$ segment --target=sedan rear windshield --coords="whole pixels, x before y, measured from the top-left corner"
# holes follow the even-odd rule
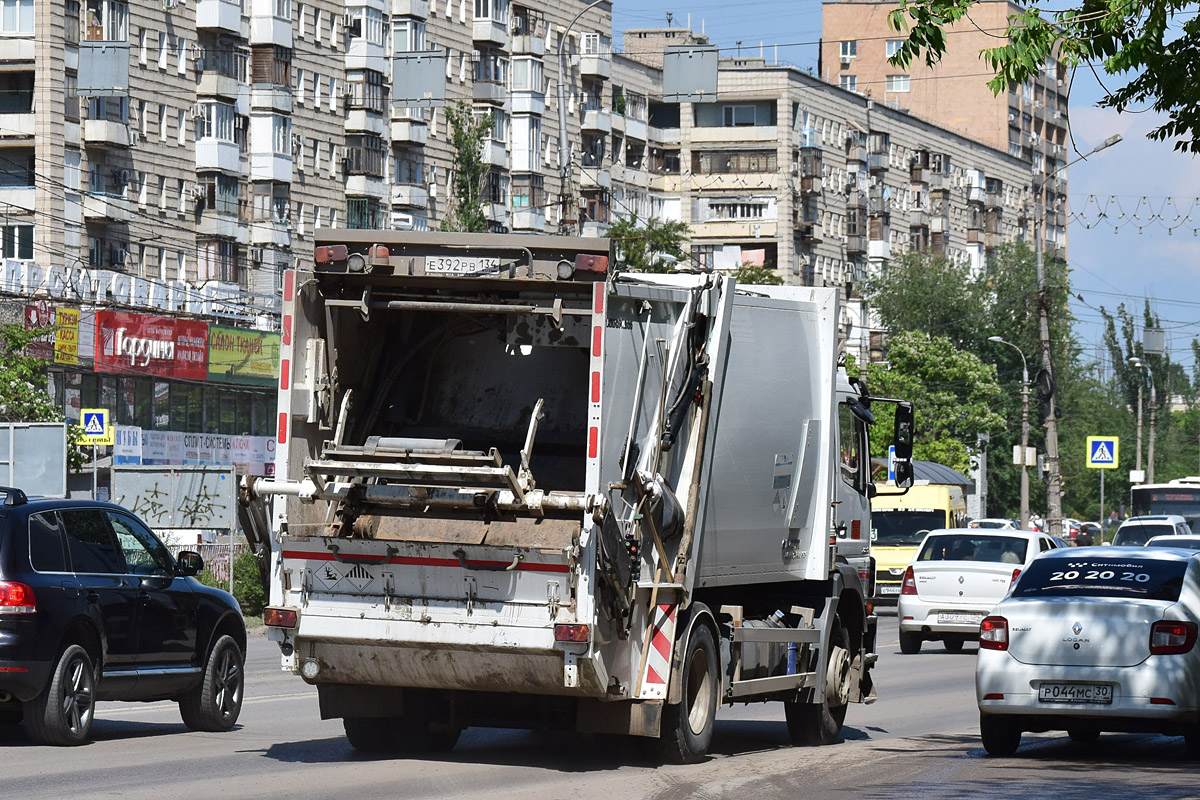
[[[1021,575],[1013,593],[1013,597],[1115,597],[1149,599],[1173,602],[1178,600],[1188,562],[1143,558],[1086,557],[1082,558],[1035,560]]]
[[[1170,535],[1177,534],[1174,525],[1168,524],[1134,524],[1121,527],[1115,537],[1113,544],[1119,546],[1142,546],[1151,538],[1155,536]]]
[[[1018,537],[982,533],[978,534],[952,534],[931,536],[927,538],[918,556],[917,561],[976,561],[1000,563],[1024,563],[1028,545],[1028,540]]]

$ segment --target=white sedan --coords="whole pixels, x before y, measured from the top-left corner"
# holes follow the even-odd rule
[[[1092,547],[1055,551],[1035,560],[1022,574],[1012,593],[982,622],[975,680],[982,742],[988,754],[1010,754],[1018,748],[1024,731],[1065,730],[1073,740],[1094,741],[1102,731],[1151,732],[1185,736],[1190,756],[1200,757],[1200,651],[1195,647],[1200,616],[1200,559],[1185,551],[1154,547]]]
[[[924,640],[941,640],[947,652],[959,652],[964,643],[978,639],[980,622],[1006,594],[1022,569],[1040,553],[1057,548],[1056,543],[1046,534],[1025,531],[986,529],[946,529],[932,531],[925,537],[914,560],[905,573],[898,602],[900,650],[906,654],[918,653]]]

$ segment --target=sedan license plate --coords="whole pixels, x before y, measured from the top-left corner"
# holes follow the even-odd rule
[[[1101,704],[1108,705],[1112,703],[1112,686],[1100,684],[1068,683],[1041,683],[1038,692],[1038,698],[1040,702],[1054,703],[1072,703]]]
[[[985,615],[981,613],[943,612],[938,612],[938,624],[968,624],[979,625],[982,621]]]
[[[500,259],[483,257],[430,256],[426,258],[425,271],[428,274],[467,275],[489,275],[498,273],[500,269]]]
[[[900,584],[881,584],[883,583],[877,585],[878,593],[881,595],[896,595],[900,594]]]

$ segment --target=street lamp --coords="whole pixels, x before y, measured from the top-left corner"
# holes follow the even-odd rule
[[[1148,452],[1148,466],[1146,478],[1146,482],[1152,484],[1154,480],[1156,409],[1157,405],[1156,388],[1152,371],[1148,362],[1144,362],[1138,357],[1129,357],[1128,362],[1137,369],[1145,369],[1150,383],[1150,430]],[[1138,396],[1137,465],[1137,469],[1141,471],[1142,409],[1143,383],[1139,375]]]
[[[1046,377],[1045,382],[1048,392],[1046,413],[1044,418],[1047,476],[1047,521],[1050,536],[1062,536],[1062,480],[1059,461],[1056,402],[1056,387],[1053,377],[1049,322],[1049,303],[1044,264],[1044,239],[1043,234],[1045,210],[1044,190],[1047,181],[1065,168],[1121,141],[1123,137],[1119,134],[1115,134],[1078,158],[1063,164],[1042,176],[1034,176],[1034,182],[1036,206],[1034,231],[1035,239],[1036,272],[1039,298],[1039,332],[1041,355],[1041,370]]]
[[[559,131],[558,141],[559,145],[558,162],[560,181],[560,215],[560,232],[565,232],[564,220],[568,201],[571,194],[568,190],[570,175],[569,148],[567,126],[567,114],[565,100],[565,87],[568,76],[565,47],[572,28],[586,12],[610,0],[594,0],[577,14],[564,29],[559,39],[557,50],[559,77],[557,92]]]
[[[1020,491],[1020,524],[1022,530],[1029,530],[1029,485],[1027,465],[1027,456],[1029,432],[1029,401],[1030,395],[1029,376],[1026,358],[1020,348],[998,336],[989,336],[989,341],[1006,345],[1014,349],[1020,355],[1022,362],[1022,409],[1020,455],[1021,474]]]

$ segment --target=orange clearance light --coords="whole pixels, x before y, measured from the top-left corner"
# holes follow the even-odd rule
[[[590,638],[590,629],[588,625],[584,624],[556,624],[554,629],[555,637],[555,641],[560,642],[587,643]]]
[[[263,612],[263,620],[264,624],[271,627],[290,628],[296,628],[298,617],[297,612],[293,609],[266,607]]]
[[[575,265],[576,270],[588,271],[600,273],[606,273],[608,265],[608,256],[580,254],[576,256]]]

